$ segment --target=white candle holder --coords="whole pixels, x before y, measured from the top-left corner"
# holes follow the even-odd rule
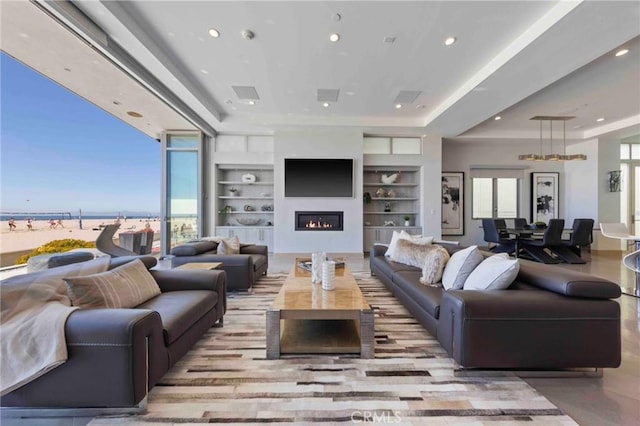
[[[323,290],[333,290],[335,287],[335,261],[324,261],[322,268],[322,286]]]

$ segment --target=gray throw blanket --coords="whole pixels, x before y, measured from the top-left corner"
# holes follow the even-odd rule
[[[64,329],[67,318],[76,308],[71,305],[63,278],[67,277],[88,275],[106,271],[109,265],[110,257],[102,257],[94,260],[60,267],[44,271],[12,277],[0,282],[0,350],[0,380],[1,390],[0,395],[4,395],[37,378],[65,362],[67,358],[67,350]]]

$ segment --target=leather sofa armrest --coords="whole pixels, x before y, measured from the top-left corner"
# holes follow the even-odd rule
[[[558,295],[552,292],[533,290],[499,290],[495,291],[449,290],[444,293],[441,303],[437,334],[438,340],[459,365],[468,367],[491,368],[561,368],[584,367],[613,367],[620,364],[620,305],[612,300],[580,299]]]
[[[219,292],[219,288],[224,288],[226,280],[226,273],[222,270],[174,270],[151,270],[150,272],[158,284],[162,292],[178,291],[183,290],[207,290]]]
[[[371,257],[378,256],[384,256],[387,250],[388,250],[388,246],[389,245],[376,243],[372,247],[370,254]]]
[[[102,407],[133,407],[146,396],[148,387],[156,383],[168,368],[169,360],[163,340],[161,318],[157,312],[141,309],[87,309],[74,311],[69,317],[65,325],[68,353],[68,358],[66,362],[33,381],[4,396],[2,400],[2,406],[21,407],[79,408]]]
[[[240,253],[243,254],[258,254],[266,256],[268,256],[268,247],[264,245],[249,245],[245,246],[240,247]]]

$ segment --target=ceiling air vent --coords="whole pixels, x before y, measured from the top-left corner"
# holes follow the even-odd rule
[[[239,99],[244,100],[258,100],[260,99],[255,87],[249,86],[231,86]]]
[[[338,102],[339,90],[335,89],[318,89],[317,92],[317,101],[322,102]]]
[[[410,104],[414,102],[417,97],[421,94],[421,91],[406,91],[402,90],[404,91],[400,91],[398,95],[394,101],[395,104]]]

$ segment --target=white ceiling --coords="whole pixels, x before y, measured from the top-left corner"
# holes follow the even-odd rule
[[[207,1],[86,1],[73,3],[100,28],[93,29],[67,9],[46,2],[43,6],[93,40],[93,44],[119,66],[144,79],[152,74],[150,88],[197,123],[220,132],[269,132],[288,126],[356,126],[371,134],[419,135],[433,132],[449,138],[484,139],[502,137],[536,138],[539,124],[528,119],[536,115],[576,115],[566,125],[571,137],[578,139],[640,126],[640,2],[474,1],[275,2]],[[78,63],[93,59],[90,47],[70,42],[60,29],[42,34],[46,25],[34,25],[26,8],[37,9],[22,0],[22,7],[2,5],[2,49],[45,74],[52,59],[17,42],[23,32],[43,43],[61,43],[68,55],[58,57],[57,66],[68,60],[76,70]],[[94,88],[97,79],[114,88],[130,78],[121,73],[86,70],[65,81],[63,73],[50,71],[50,76],[103,108],[114,96]],[[151,127],[169,129],[192,127],[152,112],[165,102],[132,99]],[[239,99],[231,87],[236,85],[255,87],[260,97],[254,106]],[[316,100],[317,89],[339,89],[338,101],[325,108]],[[396,110],[393,99],[403,90],[422,91],[415,101]],[[617,59],[613,54],[621,45],[631,49],[630,53]],[[457,42],[448,48],[442,44],[447,36],[456,36]],[[334,31],[341,35],[340,41],[332,44],[327,37]],[[215,40],[206,33],[214,26],[222,35]],[[247,41],[240,33],[249,28],[256,37]],[[395,37],[395,43],[384,43],[384,37]],[[138,62],[122,61],[122,53]],[[497,113],[504,117],[499,122],[492,119]]]

